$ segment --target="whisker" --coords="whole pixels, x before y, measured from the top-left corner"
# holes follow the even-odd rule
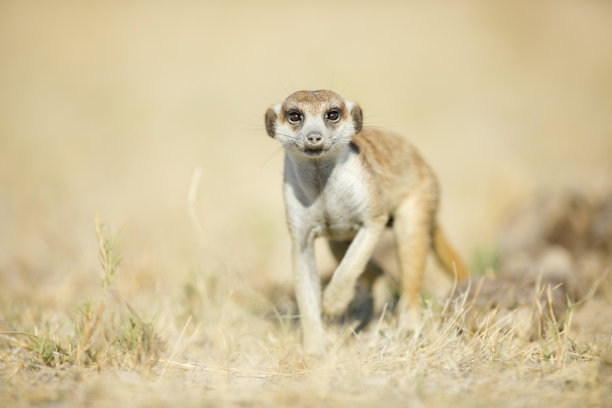
[[[281,144],[281,146],[279,146],[271,153],[270,153],[266,159],[262,164],[261,169],[263,169],[268,165],[272,158],[276,156],[277,154],[283,150],[284,150],[284,148]]]

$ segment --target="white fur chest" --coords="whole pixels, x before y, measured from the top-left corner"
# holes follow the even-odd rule
[[[322,163],[313,161],[297,161],[287,156],[285,162],[285,180],[284,189],[287,217],[290,229],[305,237],[314,238],[318,236],[324,236],[341,240],[353,238],[368,217],[370,205],[370,196],[367,183],[367,176],[357,154],[349,149],[333,162]]]

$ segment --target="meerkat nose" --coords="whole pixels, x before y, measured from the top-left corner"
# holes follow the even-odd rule
[[[322,143],[322,134],[319,132],[310,132],[306,137],[309,144],[315,146],[316,146]]]

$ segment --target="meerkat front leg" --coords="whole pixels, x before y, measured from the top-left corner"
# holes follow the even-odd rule
[[[366,284],[368,289],[371,289],[377,279],[385,273],[380,264],[379,265],[372,257],[368,262],[363,272],[357,280]],[[328,245],[333,256],[339,264],[342,260],[347,252],[352,240],[346,241],[329,240]]]
[[[416,330],[420,322],[420,290],[428,253],[431,243],[431,236],[434,219],[436,204],[435,198],[428,194],[414,194],[405,200],[394,213],[394,222],[393,227],[396,240],[397,253],[401,271],[401,294],[398,307],[399,311],[399,324],[401,328],[409,330]]]
[[[355,283],[360,274],[363,272],[384,229],[388,219],[388,216],[381,216],[371,220],[369,224],[361,228],[356,235],[334,273],[330,282],[325,290],[323,298],[323,312],[329,316],[337,316],[341,314],[345,311],[353,296]]]
[[[323,331],[321,316],[321,295],[320,282],[316,266],[314,250],[314,239],[311,237],[293,238],[292,260],[293,264],[295,293],[300,315],[300,319],[303,335],[303,341],[304,349],[308,354],[317,355],[323,355],[325,351]]]

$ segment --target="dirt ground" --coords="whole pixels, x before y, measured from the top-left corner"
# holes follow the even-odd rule
[[[612,184],[612,2],[595,1],[339,2],[102,2],[0,1],[0,406],[363,406],[612,406],[612,297],[609,289],[610,259],[593,253],[609,254],[612,243],[578,239],[581,218],[556,231],[552,259],[537,242],[545,216],[537,212],[539,196],[558,204],[569,190],[590,197],[609,197]],[[442,187],[441,224],[477,276],[455,289],[430,262],[423,299],[423,327],[418,337],[399,332],[391,303],[381,308],[366,328],[355,334],[350,323],[327,325],[328,357],[318,361],[301,353],[299,325],[291,296],[291,270],[281,191],[283,151],[265,134],[263,112],[296,90],[330,88],[363,107],[365,125],[391,128],[409,137],[436,171]],[[562,296],[558,320],[550,316],[546,286],[538,279],[547,264],[568,271],[594,271],[574,303]],[[499,292],[516,293],[514,305],[476,301],[500,284]],[[334,266],[322,242],[317,259],[324,274]],[[567,287],[551,285],[550,299]],[[582,248],[559,255],[558,246]],[[517,271],[532,271],[525,280]]]

